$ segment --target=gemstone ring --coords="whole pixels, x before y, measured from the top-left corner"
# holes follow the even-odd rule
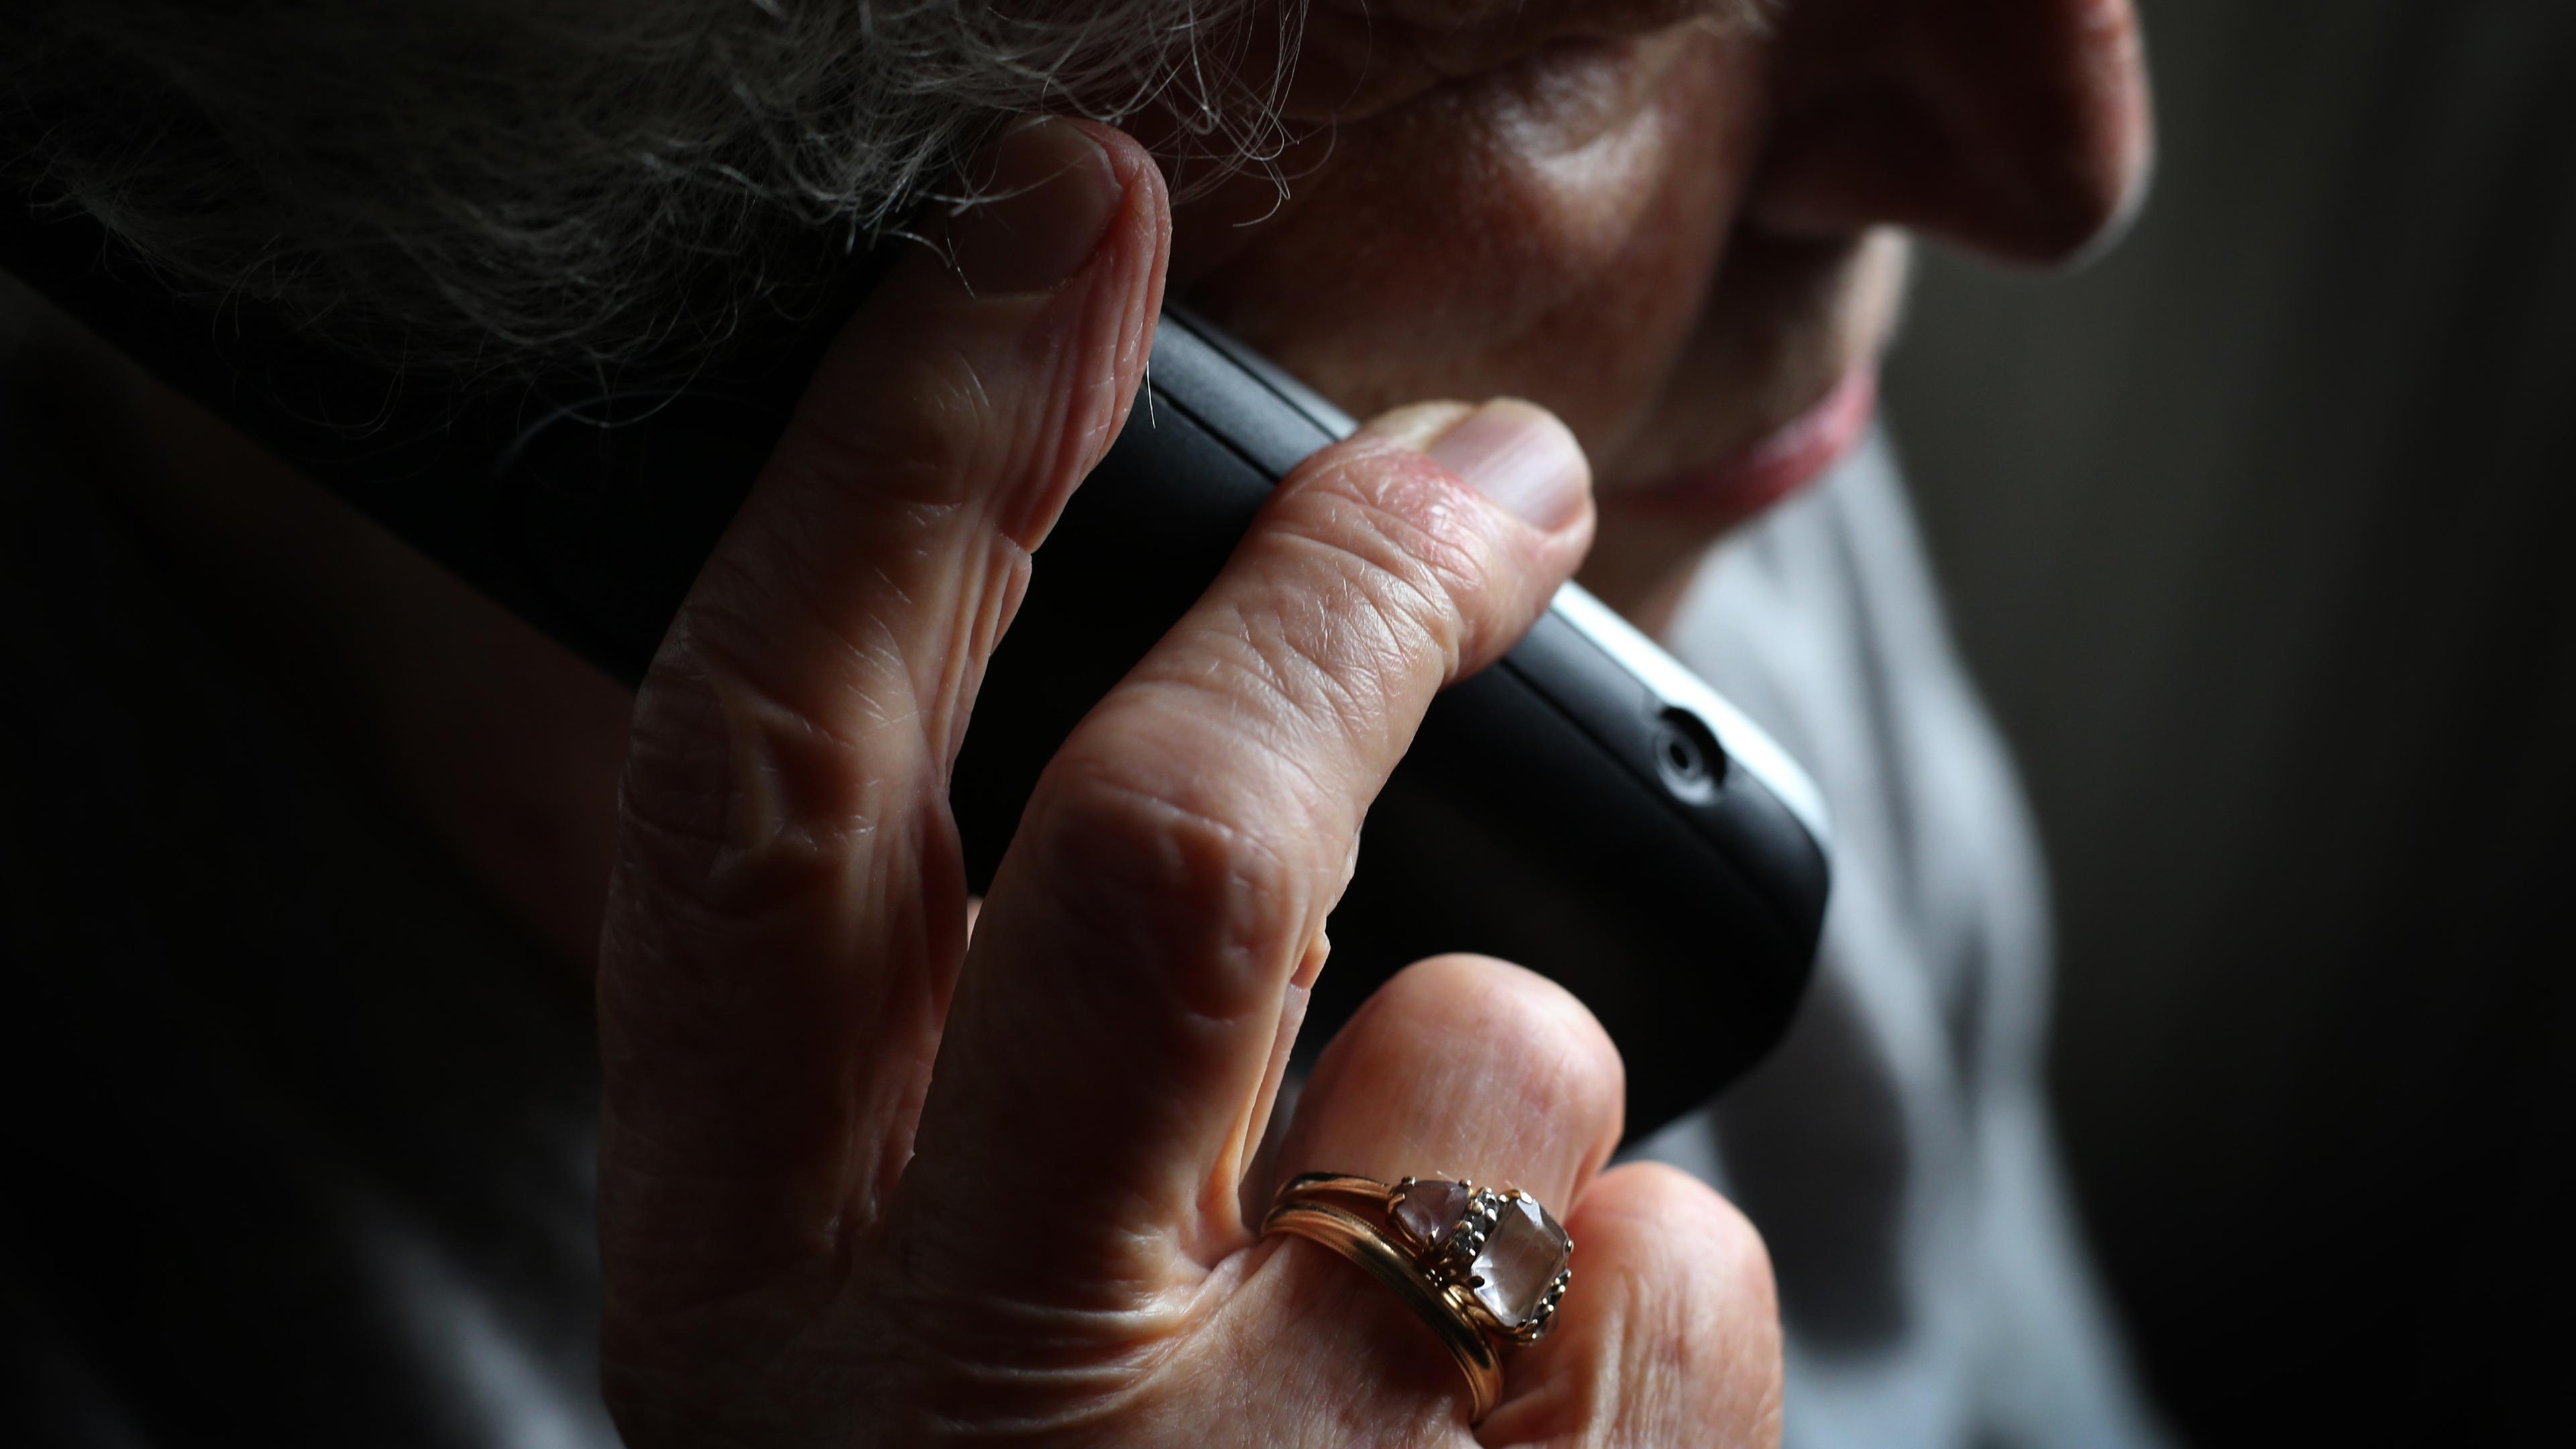
[[[1534,1342],[1550,1329],[1570,1279],[1571,1240],[1545,1207],[1519,1189],[1482,1187],[1473,1182],[1406,1177],[1391,1185],[1365,1177],[1318,1173],[1296,1177],[1283,1187],[1263,1224],[1263,1234],[1286,1233],[1310,1239],[1351,1259],[1398,1293],[1446,1346],[1469,1382],[1471,1424],[1482,1420],[1500,1397],[1500,1350]]]

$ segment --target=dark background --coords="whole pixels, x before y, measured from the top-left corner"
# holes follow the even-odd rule
[[[2163,158],[2151,205],[2124,246],[2075,278],[2031,282],[1933,259],[1889,380],[1890,409],[1971,658],[2018,749],[2042,819],[2060,905],[2062,967],[2052,1073],[2087,1220],[2153,1386],[2179,1429],[2198,1442],[2573,1441],[2566,1235],[2576,1223],[2576,844],[2576,176],[2576,5],[2564,0],[2143,0],[2162,113]]]

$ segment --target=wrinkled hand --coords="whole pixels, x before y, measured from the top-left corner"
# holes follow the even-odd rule
[[[1456,1368],[1391,1293],[1321,1247],[1251,1235],[1237,1202],[1368,806],[1437,689],[1502,653],[1576,564],[1592,529],[1587,474],[1570,434],[1524,404],[1405,408],[1310,461],[1279,489],[1215,586],[1061,749],[1039,786],[972,933],[945,786],[982,670],[1054,517],[1126,417],[1158,310],[1169,225],[1161,180],[1135,143],[1107,129],[1053,121],[1011,134],[990,163],[1007,195],[957,219],[953,268],[927,252],[906,261],[846,330],[686,607],[638,697],[599,990],[607,1096],[602,1175],[608,1397],[637,1445],[923,1444],[947,1438],[1172,1445],[1462,1443],[1469,1438]],[[1621,1064],[1596,1022],[1554,985],[1492,960],[1442,958],[1387,984],[1326,1052],[1257,1200],[1296,1171],[1451,1174],[1520,1185],[1556,1209],[1576,1242],[1575,1285],[1551,1337],[1511,1357],[1503,1401],[1476,1438],[1693,1445],[1776,1438],[1780,1343],[1766,1260],[1750,1228],[1709,1190],[1662,1168],[1600,1169],[1620,1130]]]

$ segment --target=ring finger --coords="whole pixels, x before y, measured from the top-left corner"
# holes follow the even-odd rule
[[[1347,1174],[1392,1183],[1406,1177],[1520,1189],[1556,1216],[1566,1216],[1612,1152],[1621,1131],[1624,1075],[1616,1049],[1590,1013],[1560,987],[1533,973],[1487,958],[1453,956],[1420,963],[1386,983],[1328,1047],[1300,1098],[1280,1156],[1280,1181],[1305,1173]],[[1281,1279],[1267,1310],[1286,1313],[1274,1341],[1322,1357],[1316,1369],[1350,1383],[1352,1355],[1374,1360],[1374,1371],[1359,1375],[1381,1424],[1392,1414],[1430,1429],[1459,1423],[1466,1400],[1455,1365],[1394,1292],[1316,1244],[1291,1238],[1275,1251],[1262,1270]],[[1513,1315],[1553,1276],[1553,1265],[1523,1263],[1497,1232],[1490,1293]]]

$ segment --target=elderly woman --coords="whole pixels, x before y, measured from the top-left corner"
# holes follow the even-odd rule
[[[277,306],[321,336],[460,375],[695,365],[790,310],[812,236],[929,232],[855,314],[632,699],[364,528],[200,413],[89,358],[72,408],[11,407],[16,450],[68,477],[107,475],[164,569],[15,559],[22,603],[66,569],[214,599],[254,698],[287,693],[331,745],[249,770],[266,799],[354,769],[506,909],[417,951],[277,923],[332,919],[341,879],[385,888],[353,830],[265,927],[218,907],[193,928],[257,936],[251,973],[307,971],[329,999],[442,1001],[367,1018],[445,1050],[297,1053],[349,1017],[254,992],[255,1059],[295,1060],[250,1094],[165,1052],[107,1052],[91,1107],[34,1149],[108,1205],[40,1215],[52,1243],[148,1242],[147,1324],[101,1324],[96,1276],[33,1275],[71,1420],[181,1438],[327,1401],[343,1442],[576,1442],[598,1427],[530,1297],[582,1295],[563,1242],[493,1256],[475,1232],[581,1195],[512,1124],[569,1088],[491,962],[594,958],[604,1096],[597,1182],[606,1403],[632,1443],[1762,1443],[1782,1436],[1785,1312],[1791,1439],[1819,1443],[2113,1442],[2142,1431],[2084,1284],[2035,1107],[2036,885],[2008,776],[1946,650],[1893,479],[1873,452],[1734,551],[1711,547],[1859,445],[1913,230],[2004,260],[2047,262],[2085,249],[2131,206],[2148,146],[2137,45],[2126,0],[1423,0],[902,6],[855,0],[190,5],[90,0],[22,7],[0,24],[25,188],[93,213],[170,283]],[[1443,957],[1383,987],[1278,1114],[1284,1060],[1366,810],[1436,690],[1498,656],[1575,573],[1738,693],[1814,765],[1845,826],[1817,999],[1774,1064],[1655,1151],[1725,1177],[1776,1247],[1705,1183],[1663,1164],[1605,1165],[1622,1134],[1620,1058],[1578,1002],[1505,962]],[[944,786],[984,668],[1057,514],[1125,420],[1167,290],[1225,322],[1371,424],[1288,479],[1214,586],[1056,756],[979,916],[965,894]],[[1525,1319],[1569,1237],[1576,1269],[1545,1336],[1429,1332],[1419,1298],[1257,1218],[1276,1187],[1308,1172],[1511,1184],[1483,1200],[1426,1181],[1373,1205],[1385,1234],[1488,1233]],[[183,1091],[221,1232],[127,1209],[143,1182],[94,1147],[169,1118]],[[285,725],[126,705],[185,793]],[[91,700],[163,667],[119,628],[115,644],[10,656],[49,701]],[[27,903],[36,927],[111,899],[158,920],[165,876],[101,848]],[[301,859],[280,830],[144,812],[141,837]],[[97,971],[209,990],[186,933],[109,951]],[[223,1128],[297,1095],[379,1103],[298,1135]],[[103,805],[32,792],[11,836],[89,838]],[[472,1009],[374,972],[483,980]],[[157,1019],[173,1041],[228,1029],[183,1009]],[[393,1089],[363,1085],[417,1070],[476,1090]],[[187,1283],[261,1283],[212,1310]],[[96,1012],[70,970],[54,1020]],[[420,1134],[405,1109],[489,1128]]]

